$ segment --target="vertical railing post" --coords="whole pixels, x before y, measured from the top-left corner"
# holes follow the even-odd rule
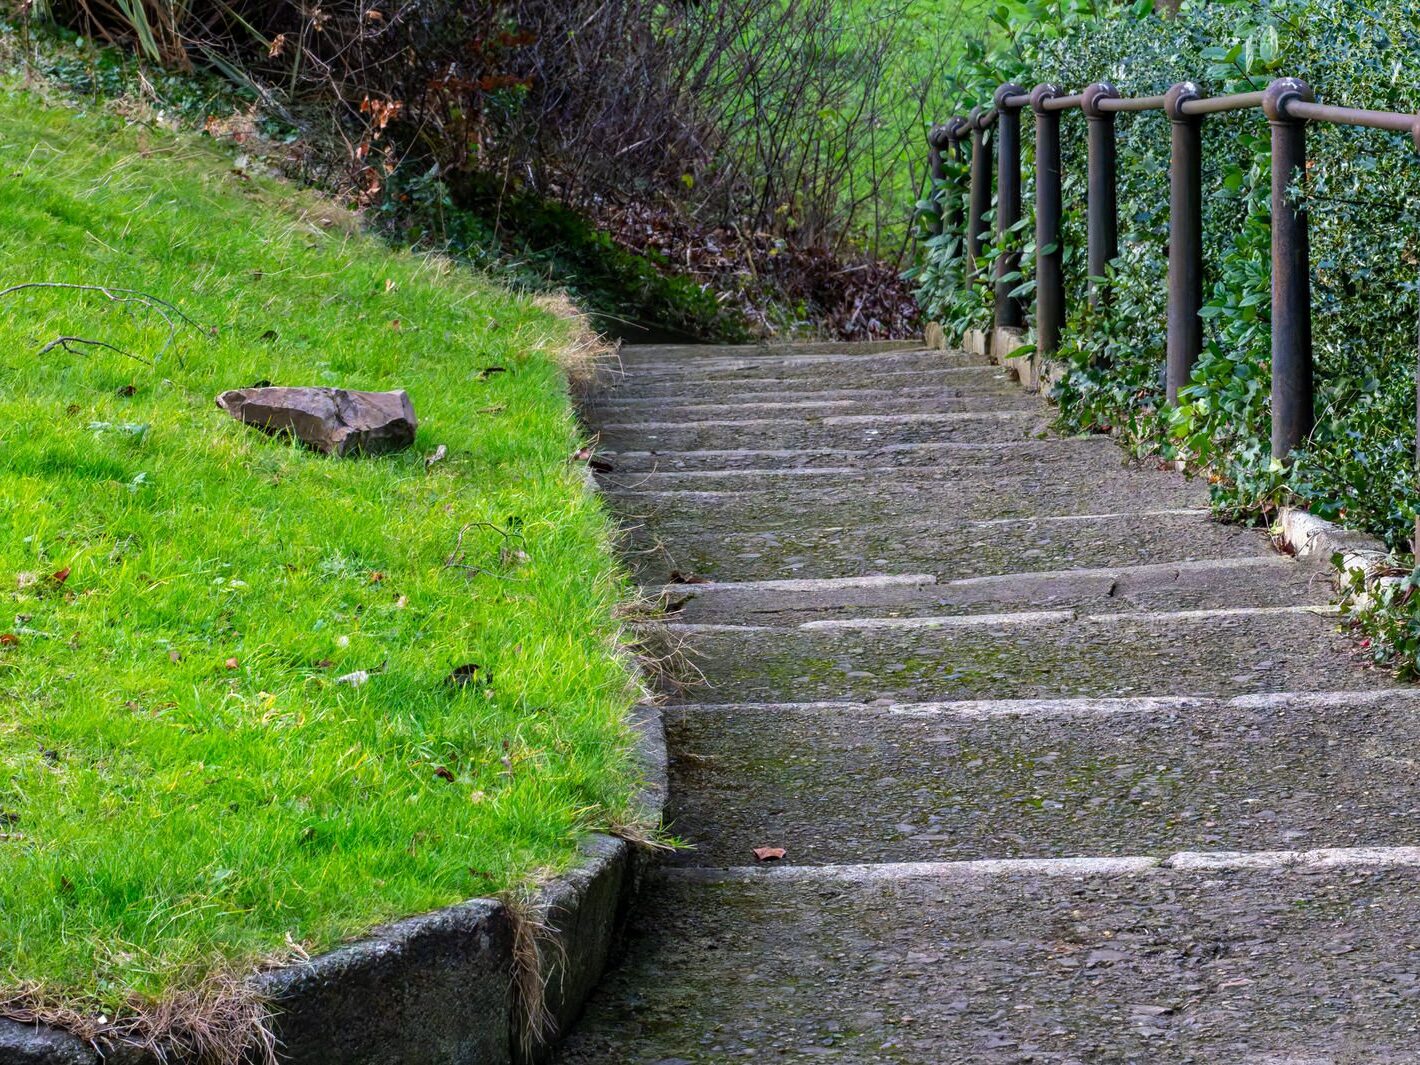
[[[984,114],[981,107],[973,108],[967,121],[971,136],[969,207],[967,230],[967,266],[966,281],[969,288],[975,283],[983,244],[988,235],[984,218],[990,208],[991,159],[985,142]]]
[[[1060,146],[1060,112],[1045,110],[1046,101],[1061,95],[1060,88],[1051,84],[1040,84],[1031,91],[1030,100],[1036,123],[1036,180],[1035,184],[1036,218],[1036,347],[1042,357],[1052,356],[1057,351],[1065,317],[1065,296],[1061,239],[1062,200]]]
[[[1183,103],[1200,98],[1198,87],[1189,81],[1172,86],[1166,94],[1165,111],[1171,123],[1170,203],[1166,359],[1166,400],[1175,405],[1180,389],[1186,386],[1202,348],[1203,263],[1201,173],[1201,116],[1184,114]]]
[[[935,125],[928,131],[928,171],[929,181],[927,198],[931,205],[930,210],[926,212],[926,226],[930,235],[937,236],[943,232],[943,216],[942,187],[945,177],[942,153],[946,143],[946,129],[940,125]]]
[[[1306,175],[1306,121],[1287,117],[1287,104],[1293,100],[1310,101],[1314,98],[1306,83],[1294,78],[1275,79],[1264,93],[1263,106],[1271,131],[1272,378],[1271,383],[1272,413],[1271,453],[1274,460],[1284,460],[1310,435],[1314,422],[1314,408],[1308,223],[1306,207],[1292,195],[1292,187]]]
[[[997,116],[997,138],[998,158],[996,226],[997,256],[995,263],[995,327],[1000,328],[1020,328],[1024,321],[1020,300],[1010,294],[1021,282],[1009,275],[1019,272],[1020,256],[1016,247],[1017,237],[1012,231],[1021,218],[1021,183],[1020,106],[1010,106],[1010,98],[1023,95],[1026,91],[1019,85],[1009,83],[998,87],[994,99]]]
[[[1105,288],[1097,279],[1106,276],[1109,264],[1118,256],[1117,173],[1114,112],[1100,110],[1099,103],[1102,99],[1117,98],[1119,94],[1112,84],[1095,82],[1081,92],[1081,109],[1087,119],[1087,258],[1089,300],[1091,307],[1099,307]]]

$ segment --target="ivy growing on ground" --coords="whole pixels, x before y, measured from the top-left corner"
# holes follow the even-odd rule
[[[1076,114],[1062,120],[1062,157],[1068,317],[1059,358],[1065,372],[1054,392],[1063,429],[1114,432],[1131,451],[1181,458],[1209,481],[1215,508],[1233,518],[1266,518],[1282,503],[1296,502],[1322,517],[1376,534],[1396,551],[1407,551],[1420,498],[1414,464],[1419,164],[1408,136],[1347,127],[1310,126],[1306,177],[1293,191],[1310,215],[1317,397],[1317,428],[1287,470],[1270,461],[1270,165],[1268,125],[1257,111],[1209,117],[1203,122],[1205,289],[1204,350],[1178,406],[1168,409],[1163,397],[1168,209],[1169,121],[1159,112],[1117,116],[1120,255],[1098,284],[1109,296],[1101,307],[1089,307],[1084,266],[1085,122]],[[1161,93],[1177,81],[1195,81],[1205,95],[1259,90],[1278,75],[1304,78],[1321,101],[1410,113],[1420,112],[1420,25],[1402,0],[1359,6],[1347,0],[1207,0],[1183,4],[1177,14],[1156,14],[1148,0],[1129,6],[1068,0],[998,9],[996,44],[973,46],[950,77],[959,115],[989,101],[997,84],[1055,82],[1070,92],[1094,81],[1112,81],[1125,96]],[[955,234],[930,239],[917,279],[924,310],[953,330],[990,324],[989,290],[961,286],[960,244]],[[1375,640],[1376,654],[1416,666],[1420,636],[1398,640],[1397,624],[1420,635],[1420,597],[1397,594],[1353,617]],[[1023,115],[1026,229],[1033,233],[1030,111]],[[939,202],[965,186],[949,176],[933,194]]]

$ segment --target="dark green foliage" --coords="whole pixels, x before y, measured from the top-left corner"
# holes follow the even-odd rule
[[[1070,371],[1055,393],[1066,428],[1116,430],[1131,447],[1182,457],[1213,480],[1215,504],[1232,514],[1257,513],[1289,500],[1403,546],[1410,535],[1417,497],[1413,460],[1417,237],[1415,152],[1406,137],[1347,127],[1311,127],[1306,186],[1295,190],[1310,212],[1317,389],[1317,429],[1290,472],[1271,466],[1269,456],[1269,140],[1265,118],[1253,110],[1204,121],[1205,350],[1178,409],[1164,410],[1162,373],[1166,295],[1169,123],[1158,113],[1118,116],[1120,251],[1109,282],[1113,298],[1102,313],[1087,310],[1082,255],[1068,268],[1070,317],[1060,357]],[[1125,96],[1159,93],[1178,81],[1195,80],[1207,95],[1261,89],[1275,76],[1307,79],[1321,101],[1413,113],[1420,108],[1413,75],[1420,67],[1420,37],[1410,7],[1395,0],[1364,8],[1338,0],[1289,0],[1271,5],[1227,0],[1185,5],[1178,17],[1158,17],[1146,2],[1129,7],[1034,3],[997,17],[1014,28],[1007,45],[992,52],[975,48],[956,72],[959,114],[988,101],[997,83],[1054,81],[1071,92],[1098,79],[1115,82]],[[919,278],[926,311],[957,327],[990,321],[986,302],[955,285],[957,244],[947,236],[931,241]],[[1062,122],[1066,248],[1084,248],[1085,121],[1069,113]],[[1026,114],[1027,216],[1031,200],[1029,119]]]

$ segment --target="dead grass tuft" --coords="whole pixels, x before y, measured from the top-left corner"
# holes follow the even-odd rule
[[[556,1019],[548,1006],[546,993],[553,966],[548,956],[565,963],[564,949],[548,919],[545,907],[525,894],[510,892],[500,897],[513,924],[513,992],[515,999],[515,1016],[518,1020],[518,1036],[524,1057],[529,1057],[534,1048],[552,1040],[557,1034]]]
[[[130,998],[126,1015],[114,1019],[76,1011],[36,984],[6,991],[0,1001],[0,1016],[20,1023],[44,1025],[69,1031],[105,1054],[122,1050],[135,1050],[160,1062],[196,1062],[205,1065],[277,1065],[276,1042],[270,1023],[271,1013],[267,1002],[246,982],[230,974],[210,976],[192,988],[171,993],[156,1003]]]
[[[570,342],[554,355],[574,387],[583,388],[589,386],[595,381],[599,368],[608,360],[615,358],[620,350],[620,342],[611,340],[592,329],[587,315],[579,309],[564,291],[536,296],[533,302],[541,309],[559,318],[575,322],[575,333]]]

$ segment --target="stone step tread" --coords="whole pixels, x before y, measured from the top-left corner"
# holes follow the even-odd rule
[[[643,584],[665,583],[672,573],[725,580],[853,577],[886,573],[932,573],[942,580],[1019,572],[1261,555],[1270,549],[1265,531],[1216,523],[1202,507],[1155,510],[1135,507],[1110,515],[1077,514],[1013,519],[962,519],[947,511],[917,523],[887,524],[870,514],[865,524],[853,524],[850,513],[806,516],[783,511],[722,520],[718,510],[672,518],[654,507],[642,506],[623,509],[627,557]]]
[[[1050,415],[1043,410],[945,412],[896,416],[835,415],[815,419],[755,418],[709,419],[681,422],[652,419],[634,422],[606,423],[592,428],[600,450],[693,450],[746,448],[855,449],[891,444],[958,441],[987,442],[1029,441],[1049,436]]]
[[[1420,745],[1420,691],[1405,689],[1379,692],[1286,693],[1229,700],[1195,698],[875,705],[807,704],[698,706],[668,713],[673,828],[697,847],[677,857],[685,865],[714,866],[753,863],[753,847],[782,846],[793,864],[871,863],[1130,854],[1163,855],[1182,850],[1239,851],[1420,844],[1420,778],[1408,770]]]
[[[1121,463],[1117,452],[1084,447],[1051,449],[1036,447],[1021,457],[1008,452],[984,458],[971,452],[929,465],[871,464],[784,466],[778,468],[622,469],[610,458],[600,467],[599,482],[608,490],[668,493],[732,493],[748,496],[771,493],[797,507],[803,499],[812,502],[841,500],[845,491],[855,492],[864,503],[902,494],[920,494],[928,488],[944,503],[954,507],[956,495],[967,496],[1003,489],[1038,493],[1043,501],[1036,513],[1052,513],[1051,502],[1060,499],[1079,501],[1076,512],[1091,513],[1087,500],[1128,491],[1148,505],[1186,498],[1206,506],[1209,491],[1203,483],[1143,465]]]
[[[756,358],[770,360],[813,354],[844,354],[860,356],[903,351],[925,353],[930,352],[938,356],[964,355],[960,352],[944,352],[930,349],[918,339],[880,341],[806,341],[752,344],[625,344],[619,349],[617,358],[623,362],[654,361],[699,361],[728,357]]]
[[[705,477],[700,475],[690,482],[630,472],[618,475],[614,470],[597,476],[613,512],[648,524],[655,532],[698,523],[702,518],[713,527],[760,528],[793,518],[812,528],[839,524],[851,527],[890,523],[899,530],[930,528],[948,514],[960,520],[1026,519],[1037,516],[1201,508],[1207,505],[1207,489],[1199,483],[1126,469],[1094,478],[1042,477],[1037,471],[959,471],[904,470],[895,468],[880,472],[853,470],[833,474]]]
[[[581,402],[582,409],[590,413],[627,409],[681,408],[708,405],[771,405],[778,406],[880,401],[924,400],[965,396],[1020,395],[1020,388],[1002,373],[974,373],[960,380],[936,380],[919,384],[905,384],[898,387],[881,387],[870,383],[855,387],[778,389],[773,387],[750,389],[707,386],[692,387],[674,394],[639,395],[621,390],[609,391],[586,397]]]
[[[1006,460],[1019,467],[1035,466],[1043,469],[1067,456],[1097,454],[1111,470],[1128,466],[1118,449],[1107,437],[1096,436],[1053,437],[989,444],[962,441],[917,443],[851,448],[731,448],[693,451],[599,449],[596,455],[614,470],[639,470],[665,472],[736,470],[759,472],[828,467],[892,466],[968,470],[999,467]],[[1141,468],[1159,470],[1169,469],[1163,462],[1138,463]]]
[[[592,395],[650,395],[706,388],[739,389],[758,392],[770,388],[811,388],[815,390],[850,387],[894,387],[900,385],[957,384],[964,373],[970,380],[984,364],[976,359],[947,359],[923,355],[907,354],[877,357],[811,356],[769,363],[760,360],[726,359],[694,365],[669,364],[599,369]]]
[[[973,361],[956,361],[864,373],[860,366],[837,364],[822,366],[767,368],[746,364],[730,369],[704,370],[695,375],[602,370],[597,386],[582,393],[580,402],[587,405],[609,400],[646,401],[662,398],[714,396],[732,398],[770,394],[791,398],[797,395],[842,391],[878,390],[888,392],[918,388],[971,387],[1002,388],[1009,379],[1000,368]]]
[[[1211,1065],[1333,1065],[1344,1062],[1395,1063],[1414,1060],[1416,999],[1420,996],[1420,903],[1414,868],[1279,868],[1169,869],[1048,875],[1008,872],[859,880],[758,878],[707,883],[669,877],[649,887],[634,923],[627,962],[599,991],[561,1059],[570,1065],[726,1062],[736,1060],[789,1062],[998,1063],[1205,1062]]]
[[[895,701],[1196,694],[1227,696],[1271,691],[1358,690],[1396,686],[1390,674],[1349,663],[1350,639],[1338,631],[1337,619],[1303,607],[1188,612],[1075,614],[1069,611],[939,617],[935,619],[867,619],[859,629],[840,619],[810,623],[812,628],[775,630],[764,627],[665,626],[667,638],[679,645],[709,681],[707,686],[680,694],[682,702],[871,701],[884,698]]]
[[[757,582],[675,583],[642,590],[665,605],[668,619],[678,622],[724,622],[791,627],[813,619],[987,613],[1020,610],[1074,609],[1088,612],[1182,610],[1239,606],[1262,606],[1304,603],[1326,605],[1335,587],[1329,570],[1297,563],[1288,556],[1273,554],[1166,564],[1007,574],[994,577],[938,580],[934,574],[901,574],[843,580],[773,580]]]
[[[911,413],[994,411],[1040,411],[1043,407],[1038,397],[1018,390],[979,390],[955,389],[950,393],[928,396],[875,397],[860,399],[803,400],[797,399],[643,404],[639,403],[601,404],[584,408],[584,416],[589,426],[611,428],[641,422],[660,424],[670,420],[686,421],[764,419],[816,421],[837,416],[890,416]]]

